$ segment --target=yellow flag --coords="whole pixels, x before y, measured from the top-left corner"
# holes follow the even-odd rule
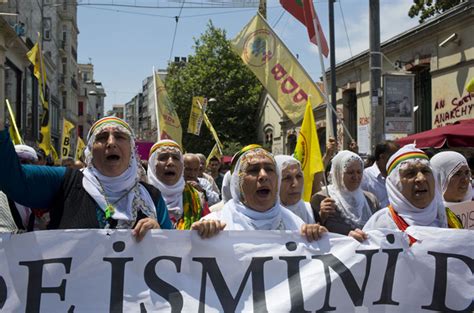
[[[48,101],[45,97],[45,88],[47,79],[46,76],[46,72],[44,68],[44,61],[42,56],[42,52],[39,43],[40,37],[37,42],[33,47],[27,54],[27,56],[30,61],[34,66],[34,74],[38,81],[40,101],[42,105],[42,113],[40,119],[41,123],[39,147],[44,150],[46,155],[50,154],[52,150],[51,143],[50,121],[49,114],[49,108]]]
[[[189,119],[187,132],[195,135],[199,136],[202,123],[203,119],[203,111],[205,111],[207,104],[207,99],[203,97],[193,97],[191,111]],[[202,104],[202,111],[198,103],[198,102]]]
[[[40,54],[40,52],[39,43],[36,43],[31,50],[27,52],[27,57],[29,60],[34,66],[34,76],[39,80],[40,80],[41,70],[40,71],[41,62],[39,58]]]
[[[301,164],[304,176],[304,187],[303,200],[309,202],[311,198],[312,187],[314,174],[318,172],[324,171],[321,153],[312,107],[309,99],[308,99],[304,116],[300,131],[297,140],[297,142],[294,153],[294,157],[301,162]]]
[[[210,121],[208,117],[203,108],[202,104],[199,100],[197,101],[196,101],[202,113],[203,118],[206,125],[213,136],[214,139],[220,150],[222,151],[223,147],[223,146],[219,139],[216,131]]]
[[[288,49],[278,37],[260,14],[257,14],[231,42],[232,50],[241,57],[243,61],[257,77],[266,89],[293,123],[298,123],[304,115],[305,105],[309,95],[311,95],[315,106],[319,105],[324,102],[323,96],[317,85],[313,82],[311,78]]]
[[[61,155],[61,159],[63,159],[69,157],[70,150],[71,146],[71,140],[70,131],[75,127],[74,124],[63,118],[63,130],[62,134]]]
[[[165,87],[158,74],[155,71],[155,90],[156,108],[157,122],[159,126],[159,130],[158,140],[163,139],[171,139],[175,141],[180,145],[182,140],[182,130],[181,125],[173,104],[171,102],[167,94]]]
[[[80,160],[83,154],[85,146],[85,144],[81,137],[78,136],[77,145],[76,144],[75,160]]]
[[[14,145],[20,144],[24,144],[20,134],[17,126],[15,117],[8,99],[6,99],[6,103],[8,111],[10,115],[10,125],[9,130],[10,136]]]
[[[471,92],[469,93],[474,93],[474,78],[472,78],[468,83],[466,86],[466,91]]]
[[[50,146],[51,153],[54,163],[54,164],[58,165],[60,164],[60,160],[58,154],[53,145]]]
[[[215,144],[213,148],[209,154],[206,163],[209,164],[210,160],[214,157],[218,158],[220,160],[222,156],[221,149],[220,150],[217,144]]]

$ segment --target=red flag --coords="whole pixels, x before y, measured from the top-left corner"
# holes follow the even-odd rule
[[[314,8],[312,0],[279,0],[284,9],[286,10],[299,21],[307,27],[309,37],[311,42],[317,45],[317,40],[316,38],[313,20],[317,26],[321,43],[321,47],[320,47],[322,54],[326,57],[328,57],[329,51],[328,45],[325,37],[320,23]]]

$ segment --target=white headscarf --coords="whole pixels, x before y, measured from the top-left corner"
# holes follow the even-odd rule
[[[143,185],[139,184],[139,172],[143,169],[138,161],[138,155],[135,148],[135,144],[133,132],[128,124],[119,118],[113,117],[106,117],[97,121],[91,128],[88,135],[88,143],[85,152],[85,162],[87,167],[83,171],[84,178],[82,184],[87,193],[94,199],[101,209],[105,212],[107,205],[112,204],[115,209],[112,218],[118,221],[117,228],[131,228],[135,224],[138,211],[140,211],[148,217],[156,219],[156,208],[150,195]],[[118,130],[130,136],[131,150],[131,155],[128,168],[121,174],[115,177],[109,177],[104,175],[94,167],[92,149],[96,136],[106,127],[114,127]]]
[[[183,194],[185,183],[183,176],[183,172],[179,173],[180,179],[173,185],[168,185],[159,180],[156,174],[156,166],[159,154],[166,150],[170,150],[179,153],[182,170],[184,167],[184,161],[182,152],[179,144],[171,140],[166,139],[158,141],[152,148],[148,163],[148,170],[147,174],[149,183],[158,189],[159,189],[165,201],[169,212],[175,216],[181,216],[183,213]]]
[[[35,150],[31,147],[27,145],[21,144],[17,144],[19,145],[15,145],[15,150],[18,156],[21,160],[27,160],[33,162],[37,162],[38,160],[37,154]]]
[[[227,171],[224,176],[221,189],[222,201],[225,203],[232,199],[232,196],[230,188],[231,182],[231,172],[229,171]]]
[[[304,221],[308,223],[314,223],[314,215],[312,214],[312,210],[308,210],[309,207],[307,202],[306,204],[301,198],[298,202],[292,205],[286,205],[280,202],[283,206],[291,211],[298,216]],[[297,165],[301,172],[301,164],[298,160],[291,156],[285,155],[276,155],[275,158],[280,174],[280,179],[283,179],[283,172],[288,166],[293,165]]]
[[[357,228],[362,228],[368,220],[372,214],[371,210],[362,189],[359,187],[353,191],[349,191],[344,184],[343,177],[347,169],[353,162],[357,162],[360,166],[362,172],[364,168],[364,164],[359,155],[347,150],[342,150],[332,160],[330,175],[331,185],[328,186],[329,192],[329,196],[335,200],[338,209],[341,215],[347,223]]]
[[[431,158],[430,162],[439,180],[440,189],[443,196],[446,191],[450,181],[454,174],[456,174],[462,166],[467,166],[469,169],[468,163],[465,157],[461,154],[457,152],[451,151],[445,151],[437,154]],[[468,188],[464,197],[461,202],[470,201],[472,200],[472,186],[469,182]],[[454,202],[450,202],[444,201],[445,205],[448,206],[454,204]]]
[[[436,175],[434,175],[435,183],[435,196],[429,205],[422,209],[416,207],[409,202],[403,195],[401,191],[402,187],[399,173],[401,168],[407,164],[416,163],[422,163],[427,165],[432,169],[430,163],[425,154],[422,150],[416,148],[414,144],[410,144],[403,147],[390,157],[387,164],[387,172],[388,174],[386,182],[387,192],[389,201],[393,208],[409,225],[447,227],[447,221],[446,214],[441,195],[438,191],[439,189]]]
[[[272,154],[259,147],[245,150],[247,147],[241,150],[245,151],[240,155],[234,168],[231,178],[231,188],[232,200],[228,201],[221,212],[221,219],[227,224],[226,229],[233,230],[299,230],[303,223],[301,219],[288,210],[281,206],[279,199],[280,173]],[[241,177],[243,176],[242,165],[247,163],[249,157],[257,155],[255,154],[264,156],[268,158],[275,164],[278,184],[275,202],[271,208],[264,212],[260,212],[248,207],[242,202],[243,198],[242,191],[242,181]]]

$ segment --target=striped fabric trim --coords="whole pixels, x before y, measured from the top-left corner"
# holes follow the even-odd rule
[[[233,171],[236,165],[238,159],[246,152],[250,150],[253,150],[258,148],[262,148],[262,146],[257,144],[251,144],[249,145],[248,145],[243,148],[232,157],[231,164],[230,172],[233,173]]]
[[[387,173],[389,175],[400,163],[405,161],[409,159],[424,159],[429,160],[428,156],[425,153],[416,151],[414,152],[409,152],[402,154],[393,160],[391,164],[389,165]]]
[[[133,132],[131,128],[128,123],[127,123],[121,119],[116,117],[106,117],[99,120],[93,124],[89,132],[88,139],[94,133],[96,129],[105,124],[116,124],[124,127],[129,130],[132,135],[133,133]]]
[[[161,147],[167,146],[177,148],[181,153],[183,152],[179,144],[173,141],[167,141],[163,142],[158,142],[154,144],[150,150],[149,156],[151,156],[155,151]]]

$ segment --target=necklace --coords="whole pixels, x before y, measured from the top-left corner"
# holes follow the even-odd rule
[[[125,192],[116,200],[112,202],[110,202],[105,192],[105,189],[102,184],[100,180],[96,177],[95,177],[100,186],[101,190],[101,193],[104,197],[105,203],[106,201],[106,206],[104,211],[105,215],[105,220],[110,224],[111,228],[115,228],[117,223],[118,222],[114,219],[112,217],[116,210],[115,205],[121,201],[126,196],[137,186],[138,182],[138,181],[130,188]]]

